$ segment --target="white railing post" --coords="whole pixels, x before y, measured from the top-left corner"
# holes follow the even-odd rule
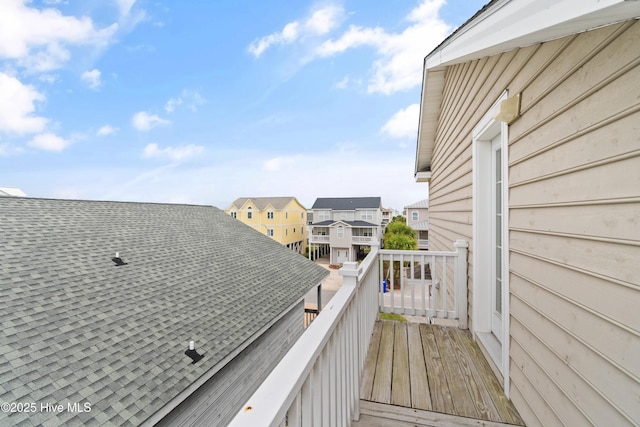
[[[358,262],[344,262],[338,273],[343,277],[343,282],[342,286],[357,286],[358,270]]]
[[[455,240],[454,245],[457,252],[455,278],[456,310],[460,329],[468,329],[468,317],[467,313],[468,307],[467,273],[468,263],[467,257],[468,249],[468,242],[461,240]]]
[[[361,315],[358,313],[359,303],[356,303],[354,307],[356,313],[351,318],[353,323],[352,328],[355,334],[355,340],[348,342],[351,350],[346,352],[353,358],[348,365],[352,368],[350,373],[352,388],[347,394],[346,398],[351,420],[358,421],[360,417],[359,396],[359,389],[360,373],[358,369],[353,369],[358,366],[360,357],[360,347],[359,343],[361,331],[360,319]],[[359,270],[357,262],[344,262],[343,267],[339,270],[339,274],[343,277],[343,287],[349,287],[358,288],[358,282]]]

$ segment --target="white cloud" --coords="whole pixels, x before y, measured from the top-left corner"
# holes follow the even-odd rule
[[[340,89],[346,89],[348,86],[350,80],[348,76],[345,76],[345,77],[335,84],[335,88]]]
[[[371,77],[368,86],[368,92],[388,94],[410,89],[420,84],[422,77],[423,58],[450,32],[451,27],[439,17],[439,10],[444,4],[446,0],[424,0],[405,17],[411,23],[402,33],[389,33],[379,27],[370,27],[352,26],[337,39],[327,40],[316,48],[315,53],[316,57],[326,57],[338,54],[350,49],[363,46],[370,46],[375,49],[377,57],[373,64]]]
[[[35,115],[35,103],[39,101],[44,101],[45,97],[32,86],[23,84],[16,78],[0,72],[0,132],[10,132],[20,134],[24,134],[41,132],[45,127],[48,121],[46,118]]]
[[[59,152],[63,150],[68,147],[72,142],[64,139],[52,133],[45,133],[36,135],[31,141],[30,140],[27,144],[32,147],[48,151],[54,151]]]
[[[273,33],[253,41],[248,48],[249,52],[256,57],[260,57],[267,49],[274,45],[283,44],[289,44],[309,36],[318,36],[326,34],[336,28],[342,21],[344,17],[344,10],[341,6],[333,5],[328,5],[312,12],[309,17],[300,21],[294,21],[285,25],[281,31]]]
[[[112,134],[118,130],[118,129],[113,127],[110,125],[105,125],[101,127],[100,127],[96,133],[97,136],[107,136]]]
[[[167,113],[173,113],[176,107],[182,104],[182,99],[178,97],[179,98],[170,98],[166,103],[164,108]]]
[[[40,81],[51,84],[55,83],[59,78],[59,76],[55,74],[43,74],[38,77],[38,78]]]
[[[2,0],[0,4],[0,58],[16,60],[18,65],[31,71],[44,72],[58,68],[71,57],[67,46],[74,45],[84,45],[101,46],[106,45],[118,28],[117,23],[103,29],[96,29],[91,19],[85,16],[80,18],[64,15],[57,9],[49,8],[40,10],[29,6],[30,2],[23,0]]]
[[[204,151],[204,147],[198,145],[190,144],[182,146],[161,148],[155,143],[151,143],[146,146],[143,151],[143,158],[165,158],[175,162],[183,161],[200,154]]]
[[[115,0],[115,2],[121,16],[126,16],[130,14],[132,8],[136,1],[137,0]]]
[[[171,122],[167,120],[163,119],[156,115],[150,114],[144,111],[139,112],[134,114],[132,118],[132,123],[134,127],[138,130],[143,131],[147,131],[157,126],[166,125],[170,124]]]
[[[93,69],[85,72],[81,74],[81,78],[90,88],[95,89],[99,88],[101,84],[101,72],[97,69]]]
[[[381,130],[384,133],[394,138],[415,138],[417,135],[417,131],[419,119],[419,104],[412,104],[405,108],[395,113],[384,125]]]
[[[177,107],[184,104],[187,108],[194,112],[198,110],[199,106],[200,106],[206,103],[206,100],[201,96],[199,92],[192,90],[185,89],[181,91],[179,96],[175,98],[170,98],[165,104],[164,108],[167,113],[173,113]]]

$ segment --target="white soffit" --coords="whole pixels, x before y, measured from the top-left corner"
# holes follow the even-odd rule
[[[455,34],[427,57],[425,67],[428,70],[493,55],[520,47],[527,46],[585,31],[602,26],[640,16],[640,1],[631,0],[499,0],[480,15],[465,25]]]
[[[435,71],[429,73],[427,82],[427,75],[424,76],[419,122],[415,170],[416,174],[428,170],[430,166],[433,153],[433,148],[440,111],[440,107],[445,81],[445,71]]]

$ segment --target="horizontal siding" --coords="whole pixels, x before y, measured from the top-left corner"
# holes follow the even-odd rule
[[[511,340],[510,381],[513,400],[528,425],[631,425],[640,422],[640,369],[637,359],[640,349],[640,207],[640,27],[636,21],[629,21],[448,68],[432,162],[432,179],[430,185],[430,249],[450,251],[453,240],[466,239],[472,247],[472,130],[506,88],[510,95],[521,93],[521,117],[509,126],[509,224],[511,303]],[[473,279],[470,267],[469,303],[473,302]],[[473,250],[469,252],[469,264],[473,266]]]

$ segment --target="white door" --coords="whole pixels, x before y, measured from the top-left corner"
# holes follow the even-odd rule
[[[503,227],[503,183],[501,135],[497,135],[491,142],[491,171],[492,177],[491,181],[492,185],[491,196],[491,237],[492,241],[491,248],[492,257],[491,268],[491,331],[500,342],[502,342],[502,324],[503,278],[503,237],[502,233]]]
[[[348,261],[348,249],[341,249],[337,250],[337,263],[339,264],[343,264],[343,263]]]

